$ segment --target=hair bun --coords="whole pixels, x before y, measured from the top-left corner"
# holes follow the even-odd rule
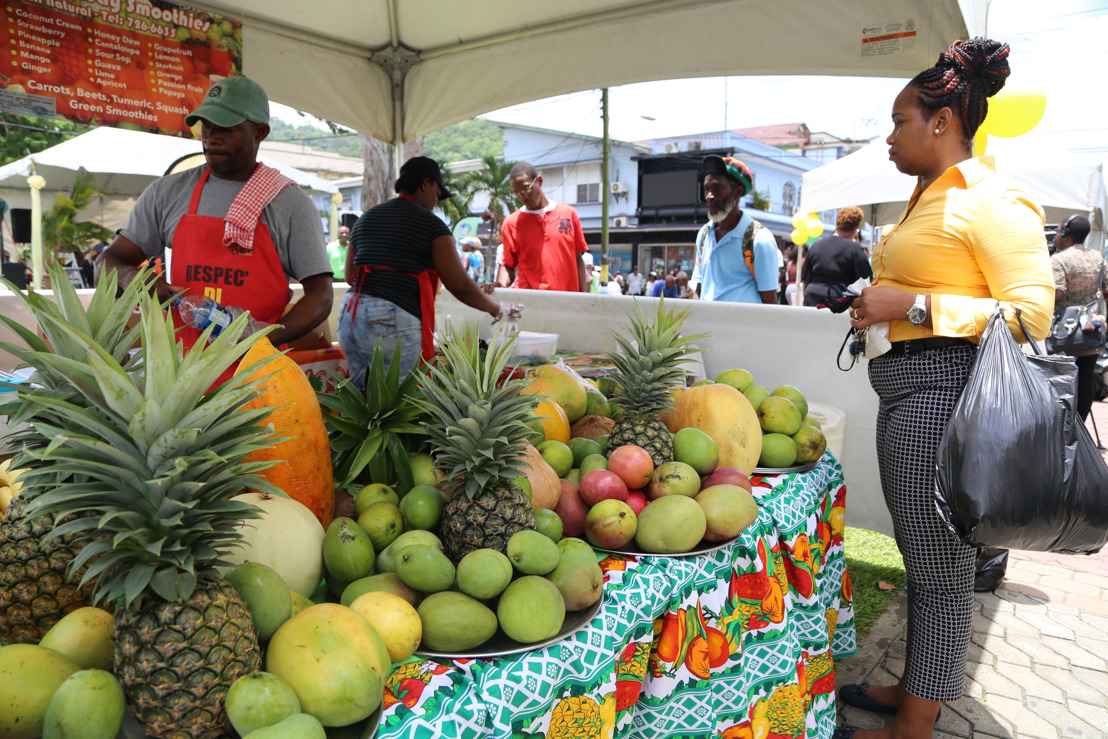
[[[1007,60],[1011,49],[1006,43],[978,37],[971,40],[960,40],[953,43],[948,51],[941,55],[938,66],[952,69],[956,74],[981,86],[987,97],[991,97],[1002,89],[1011,71]]]

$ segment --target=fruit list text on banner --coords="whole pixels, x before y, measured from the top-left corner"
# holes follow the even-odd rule
[[[242,65],[242,31],[241,22],[159,0],[6,0],[3,4],[0,43],[7,52],[0,59],[0,113],[50,118],[59,117],[80,123],[112,126],[177,135],[192,135],[183,118],[198,106],[212,81],[239,73]]]

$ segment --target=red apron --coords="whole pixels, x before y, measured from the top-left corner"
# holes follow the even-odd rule
[[[351,283],[355,292],[355,298],[348,303],[347,309],[354,317],[364,279],[375,269],[384,269],[405,274],[417,280],[419,286],[420,298],[422,347],[421,354],[423,360],[428,363],[434,356],[435,352],[433,338],[435,326],[435,296],[438,279],[437,270],[430,268],[416,274],[409,273],[389,267],[361,265],[355,269],[355,274]]]
[[[225,227],[223,218],[196,215],[202,191],[211,170],[206,169],[194,189],[187,213],[179,221],[173,236],[170,284],[186,288],[186,294],[207,296],[220,303],[249,310],[254,319],[267,323],[279,323],[291,295],[286,276],[268,229],[260,220],[255,231],[252,251],[236,253],[222,243]],[[203,332],[183,322],[176,308],[172,312],[174,324],[179,330],[177,335],[188,351],[197,341]],[[230,377],[235,370],[233,366],[221,376],[217,384]]]

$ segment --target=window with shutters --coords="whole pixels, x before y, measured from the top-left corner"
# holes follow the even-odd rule
[[[577,186],[577,203],[599,202],[600,198],[600,183],[595,182],[591,183],[579,183]]]
[[[545,195],[551,199],[560,202],[566,202],[566,195],[564,191],[564,173],[561,167],[552,168],[546,169],[542,169],[538,170],[542,178],[542,188]]]

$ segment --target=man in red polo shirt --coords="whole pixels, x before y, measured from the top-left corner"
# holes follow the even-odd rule
[[[582,254],[588,251],[578,215],[571,206],[549,200],[542,191],[542,178],[531,164],[522,162],[515,165],[510,172],[510,186],[521,207],[506,218],[502,226],[503,260],[497,276],[496,285],[517,288],[586,292],[589,288]]]

